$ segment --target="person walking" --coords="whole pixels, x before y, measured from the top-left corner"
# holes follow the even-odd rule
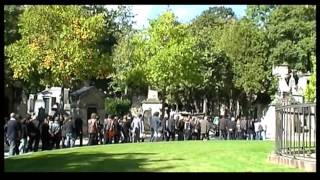
[[[190,136],[191,134],[191,116],[189,116],[186,120],[185,124],[184,125],[184,140],[191,140]]]
[[[61,136],[62,148],[63,148],[67,147],[65,146],[66,136],[66,125],[65,125],[67,121],[67,118],[63,118],[65,119],[62,124],[61,127]]]
[[[145,136],[145,132],[144,119],[142,115],[140,113],[139,117],[140,121],[140,131],[139,136],[140,134],[139,138],[139,142],[142,141],[140,142],[144,142]]]
[[[15,113],[11,113],[10,115],[10,119],[7,123],[7,136],[9,143],[9,156],[19,155],[19,145],[21,134],[21,127],[16,119],[16,117]]]
[[[113,126],[114,121],[113,120],[114,116],[110,115],[109,114],[107,120],[106,118],[104,124],[105,140],[105,144],[111,144],[113,139],[114,133],[114,124]]]
[[[208,141],[209,139],[208,134],[209,130],[209,126],[208,117],[206,116],[205,115],[204,120],[203,118],[200,122],[201,132],[200,130],[201,134],[201,140],[207,139]]]
[[[119,119],[116,115],[113,120],[113,124],[114,128],[113,126],[114,132],[114,142],[115,144],[119,143],[119,142],[121,135],[121,127],[119,123]]]
[[[160,122],[159,113],[160,112],[155,112],[153,116],[150,120],[151,135],[150,142],[152,142],[157,141],[159,133],[158,130]]]
[[[60,125],[59,116],[56,116],[54,120],[54,122],[49,124],[49,132],[51,140],[51,146],[52,148],[55,147],[55,149],[60,149],[61,133],[61,127]]]
[[[179,117],[179,120],[177,124],[178,139],[178,141],[183,141],[184,139],[184,129],[185,123],[183,118],[180,119]]]
[[[248,136],[247,134],[247,139],[252,140],[256,139],[255,138],[254,133],[255,133],[254,120],[250,118],[249,119],[248,121],[247,119],[247,132]]]
[[[27,125],[29,120],[28,117],[27,117],[23,118],[23,119],[20,124],[21,124],[21,138],[19,148],[19,153],[22,154],[27,152],[28,144],[27,137],[28,139],[28,130]]]
[[[64,143],[66,148],[70,147],[74,147],[75,141],[75,131],[72,120],[70,117],[67,117],[66,119],[65,128],[66,138]]]
[[[74,121],[75,137],[75,142],[78,137],[80,141],[80,146],[84,145],[83,144],[83,123],[82,119],[78,116]]]
[[[219,125],[220,133],[220,138],[223,138],[225,141],[227,138],[227,132],[228,134],[227,129],[227,115],[223,116],[225,117],[220,118],[220,127]]]
[[[50,148],[50,141],[49,126],[49,122],[51,118],[52,120],[52,116],[49,116],[45,118],[44,121],[41,126],[41,136],[42,148],[43,152],[45,150],[49,150]]]
[[[167,125],[167,130],[168,134],[167,141],[169,141],[170,140],[170,136],[172,141],[176,140],[175,139],[175,122],[178,118],[177,114],[175,117],[173,113],[170,118],[169,120],[168,118]]]
[[[97,141],[98,129],[97,121],[96,117],[97,119],[96,113],[92,113],[91,116],[91,117],[88,121],[88,126],[89,138],[88,145],[96,145],[97,143],[96,139]]]
[[[37,152],[38,150],[41,133],[40,132],[41,126],[40,122],[35,114],[34,114],[31,119],[27,126],[29,139],[28,146],[28,151],[32,151]]]
[[[123,120],[123,127],[122,129],[124,137],[124,143],[128,143],[129,141],[129,135],[130,127],[130,123],[126,115],[125,117],[124,115]]]
[[[141,129],[140,124],[141,126],[140,122],[140,118],[136,117],[135,117],[132,122],[131,125],[133,137],[133,142],[135,142],[139,141],[140,135],[140,127]]]
[[[242,117],[240,123],[241,135],[241,139],[245,140],[247,136],[247,123],[245,117]]]

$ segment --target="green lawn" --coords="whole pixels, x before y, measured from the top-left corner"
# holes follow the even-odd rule
[[[156,172],[231,172],[298,172],[303,170],[301,170],[269,163],[267,159],[268,155],[273,149],[274,143],[270,141],[186,141],[178,142],[173,142],[140,143],[132,144],[102,145],[86,147],[79,147],[71,149],[55,150],[30,154],[31,155],[23,155],[5,159],[5,171],[81,171],[116,171],[127,172],[138,171],[143,172],[147,171]]]

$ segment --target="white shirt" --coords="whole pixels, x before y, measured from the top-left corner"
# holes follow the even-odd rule
[[[259,131],[259,128],[260,122],[255,122],[254,125],[255,132]]]
[[[131,125],[132,129],[133,133],[134,132],[136,128],[140,128],[140,119],[138,118],[134,118],[134,119]]]

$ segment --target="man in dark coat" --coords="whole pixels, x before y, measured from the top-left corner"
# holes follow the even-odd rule
[[[123,122],[122,127],[123,125],[122,129],[124,137],[124,143],[126,143],[130,142],[129,135],[131,124],[127,117],[128,116],[124,116],[123,118]]]
[[[254,127],[254,120],[249,117],[249,119],[247,121],[247,132],[248,134],[247,139],[252,140],[254,140],[254,132],[255,134]]]
[[[223,116],[225,117],[220,117],[220,122],[219,127],[221,134],[220,132],[220,137],[226,140],[227,138],[227,122],[226,117],[228,116]]]
[[[41,128],[41,124],[37,117],[37,116],[34,115],[31,120],[28,124],[28,134],[29,138],[28,147],[28,151],[32,151],[37,152],[38,150],[40,138],[41,133],[40,132]]]
[[[240,123],[241,135],[241,139],[246,139],[247,133],[247,123],[245,118],[243,117],[242,116]]]
[[[172,141],[176,140],[175,139],[175,121],[179,120],[178,119],[178,116],[170,115],[172,116],[168,119],[167,128],[168,133],[169,137],[168,135],[167,140],[168,142],[171,136]]]
[[[209,130],[209,126],[208,117],[206,116],[205,118],[200,120],[200,124],[201,130],[200,129],[201,135],[201,140],[205,139],[205,137],[208,141],[209,139],[208,134]]]
[[[234,140],[235,138],[236,123],[234,117],[232,117],[231,120],[229,118],[228,122],[227,127],[228,125],[228,131],[229,139]]]
[[[9,143],[10,146],[9,151],[9,156],[18,155],[19,153],[19,148],[18,150],[20,140],[21,132],[21,127],[16,119],[16,115],[13,113],[10,114],[10,119],[7,123],[7,136]]]
[[[48,116],[44,121],[41,126],[41,138],[42,146],[42,150],[49,150],[50,148],[50,141],[49,126],[49,122],[52,117],[50,116]]]
[[[83,122],[81,118],[79,117],[77,117],[74,121],[75,137],[75,141],[79,136],[80,142],[80,146],[82,146],[83,136]]]
[[[177,124],[178,137],[178,141],[183,141],[184,139],[184,129],[185,123],[183,119],[182,117],[181,120],[180,118]]]

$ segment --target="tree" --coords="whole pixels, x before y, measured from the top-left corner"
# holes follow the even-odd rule
[[[18,17],[22,14],[23,10],[23,7],[18,5],[9,5],[4,6],[4,43],[6,46],[11,44],[20,39],[22,37],[21,36],[18,30]],[[9,69],[8,61],[4,61],[4,67],[5,76],[4,81],[5,79],[5,84],[8,85],[12,83],[13,82],[12,75],[13,74],[10,68]]]
[[[79,6],[62,6],[55,5],[51,6],[28,6],[20,17],[20,27],[19,31],[22,37],[21,39],[10,45],[5,47],[5,54],[8,58],[9,67],[13,70],[13,78],[22,80],[26,82],[37,82],[42,85],[62,85],[65,87],[70,87],[73,80],[84,80],[93,77],[105,77],[110,73],[106,65],[110,60],[105,54],[101,53],[100,49],[96,47],[96,43],[101,39],[102,32],[105,26],[104,18],[102,14],[96,15],[90,15],[90,13]]]
[[[281,64],[285,62],[289,64],[290,68],[293,69],[304,72],[311,71],[311,55],[315,55],[316,21],[316,15],[315,6],[306,6],[298,5],[294,6],[290,5],[283,5],[281,6],[276,6],[276,8],[272,10],[267,20],[267,24],[266,26],[271,46],[270,45],[271,52],[270,57],[275,65]]]
[[[212,7],[205,11],[199,16],[194,19],[190,27],[192,34],[196,39],[198,57],[201,62],[200,64],[201,74],[203,80],[198,86],[194,86],[195,90],[193,93],[196,95],[201,93],[201,97],[195,97],[195,98],[204,100],[204,107],[207,99],[212,99],[209,102],[212,108],[215,100],[218,104],[223,101],[228,103],[231,95],[234,88],[231,83],[233,75],[232,74],[230,62],[229,57],[226,56],[225,52],[221,51],[220,45],[218,41],[226,25],[236,21],[235,15],[231,8],[219,7]],[[193,103],[196,105],[196,109],[200,109],[197,107],[197,103]]]
[[[105,27],[102,33],[102,38],[97,42],[97,46],[101,51],[103,53],[108,57],[108,60],[105,62],[102,61],[100,66],[106,68],[106,71],[110,71],[114,72],[115,70],[114,64],[116,67],[119,63],[113,63],[115,50],[123,37],[124,37],[132,31],[133,17],[131,10],[128,6],[119,5],[117,9],[108,9],[103,5],[86,5],[82,7],[89,11],[92,15],[103,14],[105,21]],[[102,89],[109,93],[109,95],[114,94],[112,95],[118,94],[121,90],[121,85],[114,77],[118,76],[112,76],[104,77],[105,76],[99,77],[93,77],[90,79],[91,83],[95,85],[97,88]]]
[[[120,87],[120,91],[124,92],[125,95],[131,96],[137,93],[138,94],[144,93],[148,87],[148,83],[146,79],[145,66],[146,63],[143,37],[142,38],[143,33],[133,31],[124,36],[120,39],[114,50],[113,57],[113,68],[114,70],[112,75],[114,83],[115,83]]]
[[[164,104],[167,95],[171,94],[178,90],[178,88],[188,83],[200,81],[201,77],[198,68],[198,62],[194,52],[195,43],[194,39],[187,30],[188,26],[183,24],[179,24],[176,18],[172,12],[169,11],[164,13],[156,19],[150,22],[150,27],[144,36],[144,38],[146,53],[145,59],[147,60],[145,69],[148,83],[154,88],[160,91],[162,95],[162,103]]]
[[[257,95],[267,93],[269,87],[272,80],[271,67],[267,57],[266,56],[267,52],[266,50],[268,46],[265,42],[265,38],[264,33],[259,30],[257,26],[250,20],[245,18],[231,25],[225,29],[221,37],[220,42],[222,49],[226,52],[228,57],[230,57],[232,61],[232,65],[234,76],[234,85],[238,88],[244,92],[250,105],[257,99]]]

